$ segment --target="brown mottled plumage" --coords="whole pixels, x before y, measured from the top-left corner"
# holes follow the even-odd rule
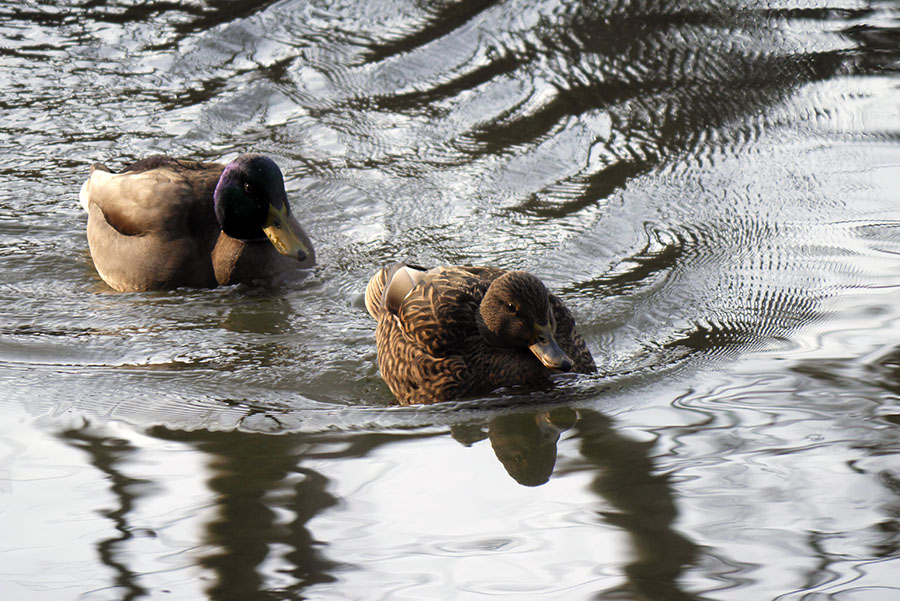
[[[143,159],[117,173],[111,173],[104,165],[95,164],[81,191],[81,202],[88,214],[87,236],[94,264],[101,277],[112,287],[120,291],[168,289],[182,286],[201,287],[240,283],[274,283],[299,269],[314,266],[315,258],[309,238],[290,212],[281,172],[272,160],[262,155],[250,154],[240,156],[227,165],[176,159],[160,156]]]
[[[509,271],[488,267],[438,267],[430,270],[401,264],[380,269],[371,279],[367,287],[365,300],[368,312],[377,320],[376,335],[379,367],[383,378],[401,404],[432,403],[485,393],[500,387],[518,385],[545,385],[552,374],[570,370],[586,374],[596,371],[594,361],[567,308],[533,275],[520,271]]]

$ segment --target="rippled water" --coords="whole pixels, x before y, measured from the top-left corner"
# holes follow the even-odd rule
[[[764,2],[408,2],[53,2],[0,0],[0,495],[0,596],[4,599],[571,599],[881,601],[900,596],[900,7],[896,1]],[[155,152],[217,160],[249,150],[269,153],[280,163],[295,210],[316,244],[320,264],[309,278],[284,288],[118,294],[105,287],[91,265],[77,193],[92,161],[118,166]],[[375,367],[374,325],[362,306],[364,285],[375,268],[399,258],[424,263],[488,264],[532,270],[569,303],[601,370],[597,376],[564,377],[550,392],[512,391],[435,407],[396,408]]]

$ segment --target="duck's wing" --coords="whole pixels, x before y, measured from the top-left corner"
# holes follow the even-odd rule
[[[394,312],[405,335],[432,356],[442,357],[459,353],[465,339],[479,334],[475,314],[491,281],[503,273],[500,269],[475,267],[438,267],[424,272],[401,301]]]
[[[596,366],[592,356],[581,334],[577,331],[574,319],[570,311],[556,295],[550,293],[549,298],[556,323],[555,338],[558,344],[573,362],[573,371],[579,373],[592,373],[596,371]]]
[[[172,159],[167,157],[151,157],[134,163],[119,173],[113,173],[101,164],[92,165],[90,176],[81,189],[81,203],[90,213],[92,208],[99,209],[107,223],[119,233],[129,236],[157,233],[175,237],[191,234],[209,227],[209,221],[215,218],[212,208],[212,195],[224,165]]]

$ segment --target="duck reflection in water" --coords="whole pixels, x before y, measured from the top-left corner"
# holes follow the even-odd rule
[[[536,486],[546,483],[550,478],[555,466],[557,455],[557,444],[562,432],[572,427],[577,422],[577,413],[570,408],[561,407],[552,410],[536,413],[516,414],[494,418],[489,424],[488,435],[494,452],[508,473],[519,483],[526,486]]]
[[[537,412],[527,411],[501,415],[489,420],[486,434],[481,427],[454,426],[451,430],[454,438],[466,445],[488,438],[495,454],[510,476],[524,486],[539,486],[549,481],[555,466],[557,455],[557,444],[562,432],[572,427],[578,419],[577,413],[572,409],[567,407],[558,407],[550,410]]]

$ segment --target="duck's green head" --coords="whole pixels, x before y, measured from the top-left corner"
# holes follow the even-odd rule
[[[281,171],[273,160],[261,154],[246,154],[238,157],[226,166],[219,179],[214,194],[215,213],[222,230],[231,237],[245,241],[256,241],[268,238],[279,253],[304,261],[312,254],[312,250],[303,241],[303,236],[294,230],[289,219],[290,211]]]
[[[484,338],[495,347],[509,349],[529,349],[545,367],[567,371],[572,368],[573,362],[558,345],[554,337],[555,320],[550,307],[549,292],[542,282],[531,274],[520,270],[506,273],[492,282],[482,300],[479,310],[479,328]]]

